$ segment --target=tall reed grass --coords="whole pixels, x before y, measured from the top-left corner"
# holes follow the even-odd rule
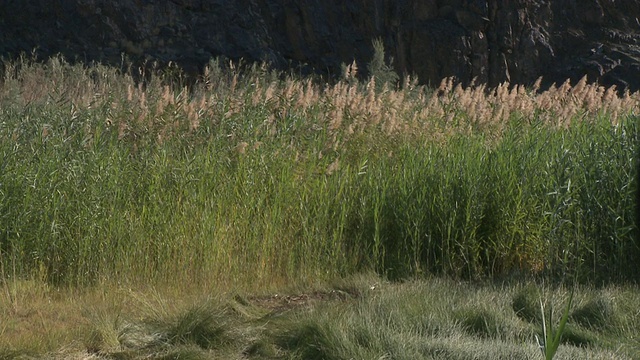
[[[640,257],[634,213],[640,94],[617,95],[615,90],[585,83],[566,84],[543,91],[505,84],[493,90],[482,87],[463,88],[446,79],[438,89],[428,89],[407,78],[398,90],[355,80],[356,65],[347,67],[344,79],[330,85],[273,72],[264,67],[211,63],[196,86],[185,88],[177,80],[154,70],[134,69],[125,73],[103,66],[70,65],[55,57],[44,64],[23,60],[6,64],[0,88],[0,267],[4,278],[36,277],[55,284],[86,285],[109,281],[125,282],[255,284],[329,278],[372,268],[394,279],[433,273],[467,278],[515,274],[546,274],[557,278],[570,271],[586,282],[639,278],[635,267]],[[133,73],[146,81],[134,82]]]

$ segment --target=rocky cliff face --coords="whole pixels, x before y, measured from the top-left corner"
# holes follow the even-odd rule
[[[529,84],[542,75],[547,83],[580,78],[586,74],[589,80],[634,91],[640,89],[640,1],[633,0],[271,0],[5,0],[0,5],[0,54],[6,58],[35,50],[41,58],[60,52],[70,60],[93,61],[120,64],[122,52],[135,60],[149,60],[161,63],[175,62],[194,74],[212,57],[221,56],[236,60],[266,61],[279,68],[296,66],[303,71],[318,71],[339,74],[341,63],[350,63],[355,59],[363,69],[373,56],[372,39],[381,38],[398,72],[417,75],[422,82],[436,84],[444,77],[455,76],[465,84],[475,79],[493,85],[506,81]]]

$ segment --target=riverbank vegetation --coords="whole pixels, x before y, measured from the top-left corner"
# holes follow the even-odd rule
[[[211,62],[198,82],[185,87],[180,70],[131,69],[128,73],[101,66],[70,65],[58,57],[41,64],[24,60],[6,64],[0,88],[0,269],[2,281],[2,312],[16,317],[29,288],[47,294],[110,289],[195,289],[266,292],[296,284],[307,287],[372,272],[391,282],[436,277],[468,282],[513,279],[579,286],[626,286],[637,281],[640,255],[635,213],[640,95],[619,92],[585,82],[565,83],[540,92],[539,86],[462,87],[449,78],[433,90],[406,78],[399,86],[356,80],[357,65],[345,66],[341,80],[327,83],[274,72],[264,67]],[[464,307],[451,314],[451,326],[478,328],[504,340],[515,320],[496,308]],[[332,326],[365,326],[361,324],[324,324],[320,312],[308,334],[318,341],[340,341],[321,337]],[[368,297],[347,310],[341,321],[350,321],[354,311],[370,311],[379,297]],[[322,351],[320,358],[348,358],[352,348]],[[386,354],[376,334],[365,334],[373,354]],[[625,314],[627,331],[637,330],[638,313]],[[509,341],[522,344],[529,331],[520,327]],[[277,337],[278,348],[309,352]],[[120,339],[107,332],[98,349]],[[17,328],[8,321],[0,331],[6,334]],[[501,301],[508,302],[516,288],[509,288]],[[632,298],[637,303],[637,290],[622,290]],[[119,326],[140,326],[128,319]],[[359,321],[382,321],[365,317]]]

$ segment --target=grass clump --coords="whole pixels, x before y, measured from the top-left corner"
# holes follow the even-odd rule
[[[120,292],[123,297],[115,303],[111,296],[98,301],[93,296],[84,300],[76,298],[77,303],[83,303],[85,320],[69,322],[70,326],[82,323],[82,336],[68,339],[66,346],[42,352],[35,348],[5,347],[5,336],[0,341],[7,354],[27,354],[33,358],[62,359],[95,357],[117,359],[193,358],[198,359],[368,359],[385,357],[399,359],[536,359],[541,355],[534,335],[540,335],[540,324],[523,321],[512,309],[513,298],[526,286],[522,284],[497,284],[438,279],[397,282],[367,276],[353,279],[343,283],[253,296],[227,294],[215,299],[189,296],[183,292]],[[578,286],[575,291],[576,310],[572,311],[554,359],[592,358],[597,359],[632,359],[637,357],[637,336],[640,324],[636,307],[640,298],[637,287],[611,287],[599,289]],[[609,298],[618,312],[617,326],[595,329],[572,319],[582,307],[597,298]],[[564,289],[543,287],[548,303],[560,304],[567,300]],[[342,296],[337,290],[349,287],[351,296]]]
[[[539,288],[533,285],[529,285],[522,288],[514,295],[512,303],[512,309],[519,318],[531,323],[541,323],[542,319],[539,307],[540,292]]]
[[[510,309],[511,296],[518,292],[517,288],[483,285],[456,284],[451,282],[439,281],[413,282],[401,284],[386,284],[364,296],[360,301],[343,306],[329,305],[306,310],[287,319],[282,319],[269,328],[268,332],[284,358],[357,358],[432,359],[471,359],[479,357],[489,359],[539,359],[539,350],[534,337],[539,331],[539,325],[521,321]],[[610,358],[625,359],[630,358],[632,352],[624,347],[632,344],[632,337],[620,337],[616,345],[578,325],[574,327],[568,326],[563,333],[564,340],[555,353],[555,359],[590,358],[606,359]],[[548,293],[560,299],[562,292],[549,290]]]
[[[466,331],[473,335],[488,338],[497,337],[501,332],[499,328],[500,322],[498,319],[498,315],[490,311],[483,309],[464,309],[466,310],[461,310],[455,313],[456,320],[459,321]]]
[[[137,311],[141,316],[133,320],[122,314],[113,319],[102,316],[93,316],[92,329],[84,343],[89,353],[108,354],[127,357],[133,356],[137,358],[143,354],[156,358],[181,358],[185,355],[189,358],[210,358],[208,353],[226,353],[231,349],[236,352],[237,342],[242,337],[235,333],[238,329],[239,319],[236,313],[222,304],[215,305],[209,301],[191,305],[185,308],[176,308],[167,304],[166,300],[155,295],[152,299],[136,297],[142,307]]]
[[[315,323],[306,324],[303,322],[296,325],[291,329],[280,335],[277,344],[291,354],[291,358],[300,359],[342,359],[336,352],[335,348],[340,346],[340,339],[336,338],[336,334],[331,333],[328,329],[321,324]]]
[[[568,344],[573,346],[585,348],[589,348],[589,346],[592,346],[598,342],[598,337],[594,333],[589,331],[586,329],[568,324],[563,330],[562,336],[560,340],[560,344]]]
[[[233,342],[232,338],[225,330],[230,326],[225,323],[226,317],[216,313],[207,307],[195,307],[190,309],[171,322],[162,324],[153,324],[159,328],[164,329],[165,337],[168,343],[173,344],[193,344],[204,349],[214,349],[222,347]]]
[[[180,348],[176,349],[173,349],[164,353],[154,356],[154,359],[163,360],[207,360],[212,358],[211,356],[204,352],[200,349],[196,347],[190,347],[185,347]]]
[[[588,329],[599,330],[611,329],[619,327],[618,312],[615,306],[615,302],[604,294],[600,294],[602,295],[594,297],[582,305],[576,308],[571,314],[570,319],[575,322]]]

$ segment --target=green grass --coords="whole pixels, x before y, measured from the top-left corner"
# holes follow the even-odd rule
[[[153,354],[157,357],[162,358],[172,353],[179,353],[183,356],[201,356],[205,352],[221,352],[235,343],[240,334],[235,334],[233,328],[238,322],[238,316],[227,306],[223,306],[207,301],[182,309],[169,305],[167,300],[161,300],[157,298],[152,301],[146,300],[138,304],[137,311],[139,315],[137,322],[124,318],[124,315],[101,312],[94,313],[89,311],[92,322],[91,330],[84,341],[84,347],[91,353],[112,353],[118,356],[133,357],[143,354]]]
[[[135,320],[123,318],[119,329],[118,344],[94,345],[93,350],[108,358],[164,358],[168,356],[185,356],[206,359],[218,358],[281,359],[363,359],[382,358],[405,359],[540,359],[540,353],[535,339],[542,331],[539,323],[522,320],[510,306],[525,285],[517,283],[508,284],[472,283],[443,280],[425,280],[400,283],[387,283],[374,277],[362,277],[352,283],[349,297],[323,299],[317,294],[327,294],[339,287],[328,287],[306,292],[311,300],[305,306],[293,306],[284,310],[274,306],[267,307],[256,298],[241,301],[234,299],[213,302],[209,300],[182,307],[171,308],[169,312],[147,311],[148,301]],[[594,359],[630,359],[638,357],[638,342],[640,293],[636,287],[609,287],[598,290],[581,287],[575,291],[575,299],[580,305],[570,312],[570,319],[555,359],[589,358]],[[615,327],[597,327],[580,319],[597,319],[597,315],[585,315],[583,308],[590,307],[594,297],[611,299],[611,315],[617,319]],[[566,289],[541,287],[546,293],[551,304],[561,305],[568,293]],[[229,311],[249,307],[262,314],[251,317],[244,311]],[[167,300],[160,302],[153,300],[153,309],[165,309]],[[97,328],[103,328],[100,322],[93,322]]]
[[[542,272],[556,278],[571,270],[581,280],[603,281],[638,278],[634,270],[640,253],[633,221],[638,135],[638,117],[624,115],[614,126],[605,114],[589,114],[564,129],[536,122],[536,117],[516,115],[497,137],[489,127],[468,134],[464,112],[453,125],[437,117],[420,119],[450,129],[448,138],[431,138],[429,133],[386,133],[371,125],[351,135],[324,128],[329,105],[320,102],[304,108],[252,101],[251,77],[285,90],[287,83],[268,74],[240,77],[235,88],[245,91],[236,96],[228,84],[234,77],[219,70],[222,81],[195,89],[193,94],[163,86],[159,77],[152,77],[146,88],[136,88],[131,77],[100,68],[82,68],[54,60],[44,65],[22,63],[7,73],[1,96],[0,125],[0,247],[4,277],[38,277],[54,284],[92,284],[115,279],[122,282],[172,282],[191,281],[237,283],[285,282],[291,279],[326,279],[370,269],[395,279],[424,274],[438,274],[466,278]],[[33,77],[59,85],[50,93],[38,94]],[[200,95],[214,98],[202,108],[196,107]],[[195,113],[203,113],[194,129]]]
[[[317,310],[301,314],[297,320],[280,328],[276,338],[290,353],[291,358],[322,359],[372,358],[419,359],[440,358],[457,359],[488,358],[534,359],[539,357],[539,351],[535,345],[534,335],[540,330],[538,326],[519,319],[510,308],[510,303],[517,286],[481,286],[455,283],[448,281],[412,282],[387,288],[377,293],[373,291],[355,305],[340,307],[329,305],[321,311]],[[581,346],[570,346],[567,339],[561,346],[557,358],[630,358],[637,355],[632,332],[624,334],[614,332],[620,341],[610,347],[597,340]],[[603,334],[593,335],[586,329],[576,325],[574,332],[580,331],[596,339]],[[553,291],[555,296],[562,295],[562,290]]]
[[[54,355],[58,342],[83,335],[82,348],[112,358],[398,358],[538,358],[534,335],[540,335],[539,287],[534,283],[512,286],[480,286],[490,279],[526,279],[579,287],[557,358],[638,358],[638,317],[637,264],[640,258],[634,199],[637,190],[638,98],[610,99],[604,108],[593,107],[577,85],[561,108],[576,110],[569,118],[546,108],[512,110],[505,119],[497,105],[481,118],[482,103],[494,100],[483,92],[437,91],[411,85],[395,90],[349,80],[330,85],[270,72],[262,67],[222,66],[214,62],[198,84],[184,89],[174,75],[148,71],[138,85],[130,74],[99,66],[69,65],[59,58],[40,64],[24,60],[6,64],[0,87],[0,315],[11,320],[0,325],[0,333],[15,341],[0,357],[47,353]],[[319,301],[308,308],[274,314],[247,295],[228,299],[216,291],[262,292],[300,284],[303,288],[369,271],[398,283],[376,286],[360,283],[351,301]],[[115,301],[111,290],[150,288],[174,289],[178,294],[149,301],[145,294],[135,302],[74,314],[75,303],[66,301],[59,314],[50,308],[68,293],[104,290],[102,301]],[[180,294],[204,291],[214,299],[183,304]],[[541,286],[559,304],[566,292],[561,288]],[[24,346],[30,333],[46,332],[33,347]],[[75,321],[83,322],[75,331],[60,329]],[[435,276],[452,280],[419,281]],[[514,97],[537,96],[520,91]]]
[[[68,316],[82,308],[82,320],[76,319],[66,325],[76,328],[70,338],[49,339],[50,345],[37,344],[32,337],[23,343],[6,343],[7,338],[0,337],[0,356],[10,359],[22,356],[38,359],[60,359],[96,357],[111,359],[364,359],[379,358],[408,359],[542,359],[535,336],[542,336],[541,322],[524,319],[513,309],[513,304],[535,282],[468,282],[440,278],[393,282],[386,281],[376,275],[362,275],[311,287],[292,287],[278,292],[209,294],[205,291],[190,293],[108,289],[97,299],[94,294],[64,292],[66,299],[49,297],[47,302],[59,306],[52,310],[42,306],[36,307],[45,329],[41,339],[53,336],[53,329],[45,327],[48,317]],[[611,286],[599,288],[580,286],[574,288],[574,301],[564,333],[554,359],[636,359],[640,355],[637,335],[640,331],[640,292],[636,286]],[[537,289],[545,295],[546,306],[563,307],[571,290],[564,287],[537,284]],[[13,334],[10,326],[4,336]],[[68,305],[69,300],[77,303],[72,307]]]

